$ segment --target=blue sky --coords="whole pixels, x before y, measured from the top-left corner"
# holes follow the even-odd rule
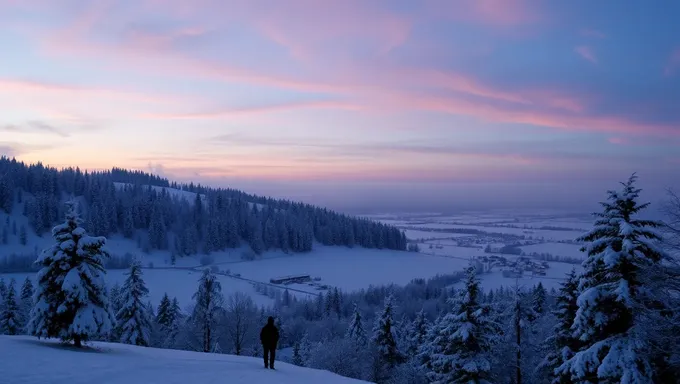
[[[26,161],[94,169],[116,166],[157,171],[172,179],[189,180],[337,206],[399,206],[572,205],[601,198],[604,191],[636,170],[654,198],[678,181],[680,159],[680,26],[673,18],[680,13],[680,2],[662,1],[651,6],[642,2],[592,1],[549,2],[522,0],[321,1],[305,0],[270,1],[204,0],[78,1],[0,0],[0,103],[4,106],[0,124],[0,153]]]

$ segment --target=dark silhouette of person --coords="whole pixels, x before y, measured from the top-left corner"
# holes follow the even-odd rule
[[[266,368],[274,369],[275,355],[276,350],[279,339],[279,331],[274,323],[274,318],[270,316],[266,325],[262,329],[260,334],[260,338],[262,345],[264,353],[263,353],[265,369]]]

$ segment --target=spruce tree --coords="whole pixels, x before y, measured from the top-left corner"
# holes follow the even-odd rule
[[[300,342],[298,341],[296,342],[295,342],[293,347],[292,362],[295,365],[300,366],[304,366],[304,364],[301,353],[301,349]]]
[[[639,315],[646,304],[646,290],[640,279],[645,270],[657,267],[665,256],[655,243],[661,238],[653,229],[662,226],[658,222],[638,219],[637,215],[649,205],[638,203],[640,190],[634,186],[637,178],[634,173],[619,191],[608,191],[608,201],[601,203],[604,211],[595,213],[596,219],[593,229],[578,240],[587,243],[582,249],[588,256],[583,264],[584,270],[579,283],[578,308],[573,326],[574,336],[582,342],[581,348],[556,371],[560,374],[570,374],[574,382],[621,383],[653,383],[655,374],[649,357],[650,342],[645,331],[648,324],[641,323]]]
[[[553,335],[546,340],[545,347],[549,351],[543,365],[550,369],[550,375],[553,384],[572,384],[569,372],[563,372],[559,374],[555,374],[555,369],[561,366],[565,362],[573,357],[574,353],[579,350],[579,340],[573,336],[571,327],[574,321],[578,308],[577,303],[579,278],[573,269],[567,279],[562,285],[556,298],[556,308],[553,312],[557,320],[553,330]]]
[[[426,375],[431,381],[441,383],[485,383],[489,380],[491,365],[489,358],[493,344],[494,336],[497,332],[489,317],[489,307],[484,304],[480,303],[479,281],[474,268],[470,267],[467,271],[466,287],[460,291],[457,298],[449,299],[454,308],[451,313],[446,314],[436,326],[434,337],[428,349],[431,355],[430,370]]]
[[[425,315],[424,310],[421,310],[416,316],[415,320],[410,324],[407,330],[407,353],[410,358],[416,357],[421,346],[426,342],[430,325]]]
[[[158,308],[156,318],[156,323],[162,327],[167,329],[171,327],[174,321],[172,310],[172,304],[166,292],[160,302]]]
[[[26,277],[21,289],[20,300],[21,314],[21,318],[22,330],[25,330],[27,326],[30,319],[30,312],[33,305],[33,299],[34,289],[32,281],[30,277]]]
[[[534,288],[532,296],[532,309],[534,314],[537,318],[543,315],[545,311],[547,293],[541,281],[539,284]]]
[[[384,308],[379,316],[376,320],[373,330],[372,342],[377,349],[378,353],[378,358],[383,365],[392,370],[396,365],[402,361],[402,357],[398,349],[396,341],[397,339],[394,325],[394,318],[393,298],[390,294],[385,300]]]
[[[37,284],[29,328],[30,333],[38,337],[57,337],[65,341],[73,341],[78,348],[84,340],[109,333],[114,320],[110,308],[105,281],[104,259],[110,256],[102,248],[107,240],[103,237],[92,237],[87,235],[85,230],[80,226],[82,222],[76,211],[75,203],[69,201],[67,205],[66,222],[53,228],[52,234],[57,243],[42,252],[37,261],[42,268],[37,275]]]
[[[352,318],[346,333],[347,338],[354,341],[358,349],[359,349],[367,345],[368,339],[366,332],[363,325],[362,317],[357,304],[355,302]]]
[[[150,342],[150,336],[152,325],[148,307],[143,301],[148,295],[148,291],[143,280],[142,275],[141,263],[136,259],[131,265],[121,292],[121,299],[122,307],[117,314],[117,318],[118,322],[117,326],[120,337],[120,342],[140,346],[149,346]]]
[[[27,233],[26,228],[23,224],[20,228],[19,233],[19,241],[21,245],[27,245]]]
[[[3,334],[12,335],[18,334],[21,330],[21,317],[19,303],[17,302],[16,281],[11,279],[4,296],[2,310],[0,313],[0,330]]]
[[[192,316],[192,320],[197,327],[202,338],[201,348],[203,352],[210,352],[213,344],[216,338],[214,334],[217,323],[217,312],[221,309],[224,299],[221,290],[221,284],[214,274],[209,269],[205,269],[199,281],[199,287],[193,297],[196,302]]]

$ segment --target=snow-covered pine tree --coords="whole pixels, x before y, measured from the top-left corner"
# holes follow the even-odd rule
[[[541,281],[534,288],[532,295],[532,305],[533,315],[537,318],[543,315],[545,311],[546,302],[547,298],[547,293]],[[535,320],[535,318],[529,320]]]
[[[403,358],[399,350],[396,342],[397,338],[394,320],[394,311],[393,296],[389,295],[385,300],[384,307],[381,313],[376,320],[373,329],[373,334],[371,340],[373,344],[377,349],[378,356],[377,357],[381,365],[389,370],[393,369],[396,365],[402,362]]]
[[[164,328],[169,328],[173,324],[174,320],[171,306],[172,304],[167,293],[165,293],[160,302],[158,307],[157,314],[155,319],[157,324]]]
[[[292,362],[295,365],[300,366],[304,366],[304,364],[301,353],[301,349],[300,342],[298,341],[296,342],[295,342],[293,347]]]
[[[30,312],[33,305],[33,299],[34,289],[32,281],[30,277],[26,277],[22,286],[20,296],[20,302],[21,322],[22,330],[26,331],[26,328],[30,319]]]
[[[410,358],[416,357],[421,346],[427,341],[427,337],[430,325],[425,314],[424,310],[419,311],[416,316],[413,322],[409,326],[407,332],[407,346],[406,350],[407,354]]]
[[[27,233],[26,228],[23,224],[20,228],[19,233],[19,241],[21,245],[27,245]]]
[[[366,332],[364,328],[361,314],[358,307],[358,303],[354,303],[354,308],[352,317],[346,333],[347,338],[354,341],[358,349],[359,349],[367,345],[368,339]]]
[[[3,299],[2,311],[0,313],[0,332],[9,335],[17,335],[21,330],[21,317],[19,305],[17,301],[16,282],[13,278],[10,281]]]
[[[480,303],[479,281],[473,266],[467,269],[466,287],[460,291],[457,298],[450,299],[453,306],[453,311],[445,315],[436,326],[434,338],[430,347],[431,359],[430,364],[432,370],[426,374],[433,383],[488,383],[491,367],[489,355],[494,342],[494,337],[497,332],[489,317],[489,307]]]
[[[109,257],[107,252],[102,249],[106,241],[105,237],[92,237],[87,235],[85,230],[80,225],[82,221],[79,216],[74,202],[67,202],[66,222],[55,227],[51,232],[57,243],[44,250],[36,262],[43,267],[37,274],[37,284],[29,328],[30,333],[39,337],[57,337],[65,341],[73,341],[76,346],[81,346],[83,341],[101,335],[108,334],[114,321],[110,308],[104,276],[106,272],[103,266],[104,259]]]
[[[3,309],[4,304],[4,300],[7,294],[7,287],[6,283],[2,277],[0,277],[0,313]]]
[[[224,301],[222,293],[221,284],[211,270],[206,268],[203,273],[199,281],[199,287],[197,291],[193,296],[195,301],[195,305],[192,317],[193,322],[197,326],[202,338],[201,348],[203,352],[210,352],[216,338],[214,334],[217,321],[217,312],[221,308]]]
[[[553,384],[572,384],[569,372],[563,372],[557,375],[554,371],[573,356],[575,352],[579,350],[579,340],[572,335],[571,325],[572,326],[578,309],[577,302],[579,277],[573,269],[565,281],[562,285],[556,298],[556,308],[553,312],[557,320],[553,329],[553,333],[545,342],[545,349],[549,351],[542,365],[549,369],[549,373]]]
[[[117,281],[110,290],[109,297],[112,309],[114,314],[118,313],[122,307],[121,294],[122,288]]]
[[[302,365],[303,366],[308,366],[309,362],[311,358],[311,352],[312,346],[309,340],[308,334],[305,332],[300,342],[300,354]]]
[[[647,290],[641,283],[640,277],[644,270],[657,266],[664,257],[663,252],[653,243],[661,238],[653,229],[662,225],[658,222],[638,219],[637,215],[650,204],[637,202],[641,190],[635,187],[637,177],[634,173],[619,191],[608,190],[608,201],[601,203],[604,212],[595,213],[596,219],[593,230],[578,239],[588,244],[581,249],[589,255],[583,264],[584,270],[579,283],[580,294],[577,300],[578,308],[573,326],[574,335],[583,343],[580,350],[556,371],[561,374],[570,373],[574,382],[623,383],[653,383],[656,376],[649,357],[650,341],[639,316],[645,306]]]
[[[120,334],[120,342],[140,346],[149,346],[152,325],[147,306],[143,301],[149,294],[142,277],[143,274],[139,260],[134,260],[131,265],[121,292],[121,297],[122,307],[117,314],[117,327]]]

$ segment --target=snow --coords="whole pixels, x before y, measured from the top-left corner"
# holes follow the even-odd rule
[[[309,274],[313,277],[321,277],[321,283],[337,287],[345,291],[351,291],[367,288],[371,285],[394,284],[405,285],[415,278],[428,278],[436,275],[456,272],[461,270],[469,264],[467,260],[433,256],[420,253],[366,249],[362,248],[328,247],[317,246],[315,250],[310,253],[293,255],[285,257],[269,258],[246,263],[233,264],[228,266],[232,273],[239,273],[245,278],[266,282],[271,278],[284,275]],[[313,291],[307,286],[307,290]]]
[[[47,382],[54,384],[83,384],[87,383],[118,384],[145,383],[181,384],[192,383],[210,384],[214,383],[245,384],[266,383],[289,384],[344,384],[365,382],[342,377],[329,372],[304,368],[278,362],[276,371],[263,369],[261,358],[257,358],[138,347],[128,345],[108,343],[92,343],[90,348],[78,350],[53,341],[38,340],[28,336],[0,336],[0,377],[3,382],[15,384],[41,384]]]
[[[581,245],[576,244],[560,243],[555,243],[549,242],[545,243],[520,247],[525,253],[530,254],[534,252],[539,253],[549,253],[555,256],[559,256],[573,258],[578,258],[585,259],[586,255],[585,253],[580,251]]]

